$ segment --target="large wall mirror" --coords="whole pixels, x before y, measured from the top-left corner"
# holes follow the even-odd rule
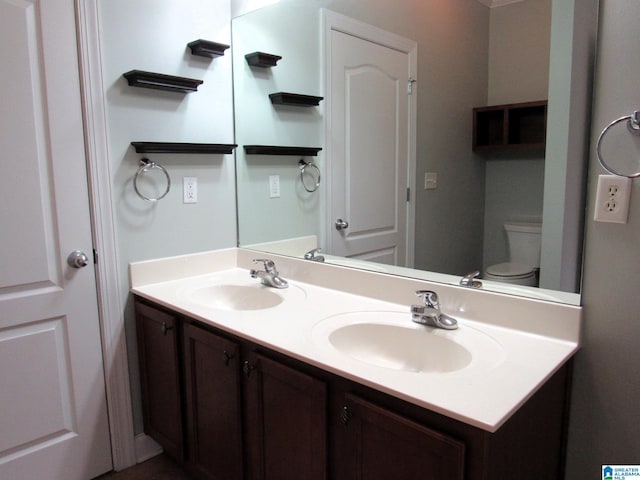
[[[326,262],[449,283],[458,284],[463,276],[477,269],[484,278],[488,267],[512,260],[505,225],[532,225],[540,240],[535,286],[502,283],[481,278],[484,289],[579,305],[582,238],[592,72],[595,43],[597,0],[578,4],[561,0],[443,0],[390,2],[383,0],[262,1],[258,9],[251,0],[233,0],[232,31],[239,246],[300,257],[318,246]],[[531,148],[473,149],[473,108],[507,105],[525,108],[490,112],[491,119],[507,111],[516,131],[529,122],[540,126],[540,113],[546,114],[542,142]],[[373,246],[371,238],[386,230],[402,230],[401,248]],[[344,62],[352,48],[356,57],[344,89],[335,85],[336,62]],[[383,141],[372,127],[390,121],[396,136]],[[397,77],[378,65],[389,53],[389,62],[403,62]],[[380,227],[368,219],[349,218],[357,210],[384,218]],[[356,251],[338,243],[358,237],[366,239]],[[357,107],[360,114],[348,126],[340,122],[347,110],[351,116]],[[405,96],[401,103],[383,100],[385,90],[395,99]],[[497,127],[490,121],[486,135],[494,135]],[[407,122],[399,137],[398,117]],[[375,159],[388,154],[390,166]],[[392,162],[399,153],[404,166]],[[384,182],[391,177],[395,182],[389,189]]]

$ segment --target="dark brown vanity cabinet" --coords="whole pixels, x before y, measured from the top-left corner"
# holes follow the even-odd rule
[[[178,338],[178,316],[151,307],[138,301],[135,305],[141,385],[143,404],[143,416],[145,432],[158,442],[168,454],[178,460],[184,459],[183,428],[182,413],[183,411]]]
[[[143,387],[143,406],[145,413],[145,432],[161,444],[168,454],[179,460],[184,460],[187,469],[198,479],[217,480],[326,480],[327,448],[326,428],[327,390],[324,382],[257,352],[255,346],[216,332],[207,326],[183,317],[174,317],[164,310],[136,301],[141,372],[144,384],[152,383],[152,388]],[[177,337],[182,337],[179,356]],[[181,391],[179,376],[185,381]]]
[[[406,480],[486,480],[490,478],[505,480],[561,480],[563,476],[571,361],[562,366],[494,433],[458,421],[219,330],[211,326],[138,299],[136,303],[145,426],[146,433],[159,442],[169,454],[182,461],[197,479],[252,480],[380,480],[399,478]],[[468,398],[469,403],[483,400]]]
[[[185,398],[188,444],[188,461],[189,469],[200,478],[213,480],[224,479],[242,479],[243,473],[242,401],[240,369],[240,349],[239,344],[186,322],[183,329],[184,346]]]
[[[325,382],[303,372],[256,352],[244,365],[246,392],[247,474],[246,478],[253,480],[323,480],[327,479],[327,443],[326,432],[327,390]]]
[[[342,414],[346,439],[347,449],[351,454],[346,457],[344,468],[345,478],[356,480],[384,480],[393,478],[410,479],[433,479],[464,480],[465,446],[462,442],[354,395],[347,395]]]

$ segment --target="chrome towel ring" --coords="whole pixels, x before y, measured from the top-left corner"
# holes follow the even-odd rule
[[[300,179],[302,184],[306,191],[311,193],[314,192],[319,188],[321,179],[321,173],[319,167],[315,163],[311,162],[307,162],[302,158],[298,163],[300,170]],[[317,177],[315,180],[315,184],[310,188],[305,181],[305,173],[308,166],[315,170]],[[313,174],[308,172],[307,173],[313,178]]]
[[[634,111],[632,114],[618,118],[607,125],[600,134],[597,141],[596,148],[597,157],[602,167],[609,173],[620,176],[630,178],[635,178],[640,177],[640,171],[632,174],[627,174],[619,172],[612,168],[604,161],[601,150],[601,143],[606,133],[615,125],[622,122],[626,122],[627,130],[634,135],[640,135],[640,111]]]
[[[171,183],[170,177],[166,169],[160,165],[146,158],[142,158],[139,163],[140,167],[136,173],[134,177],[133,183],[134,189],[137,195],[142,199],[149,202],[155,202],[165,197],[168,193],[170,189]],[[167,183],[165,191],[159,196],[155,198],[148,197],[141,193],[138,187],[138,181],[140,176],[150,170],[155,169],[155,168],[160,169],[164,174],[166,178]]]

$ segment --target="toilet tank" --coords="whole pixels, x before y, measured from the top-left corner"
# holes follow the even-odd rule
[[[528,223],[508,222],[503,225],[507,234],[509,248],[510,262],[521,263],[536,268],[540,268],[541,237],[542,223]]]

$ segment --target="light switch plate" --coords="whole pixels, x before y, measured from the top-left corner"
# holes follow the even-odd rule
[[[278,175],[273,175],[269,176],[269,186],[270,198],[279,198],[280,196],[280,176]]]

